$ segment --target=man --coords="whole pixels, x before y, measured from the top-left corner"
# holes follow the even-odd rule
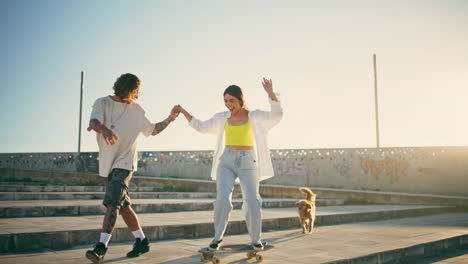
[[[136,257],[149,251],[149,242],[143,232],[136,214],[130,204],[130,198],[128,192],[129,185],[133,172],[137,170],[137,139],[140,133],[146,136],[156,135],[162,132],[179,114],[174,107],[168,117],[161,122],[153,124],[147,119],[145,112],[135,100],[138,96],[140,85],[139,77],[128,73],[120,76],[113,85],[114,95],[99,98],[94,102],[89,124],[88,131],[94,130],[97,134],[97,141],[99,148],[99,175],[106,178],[106,189],[103,203],[106,208],[100,239],[93,250],[86,251],[86,257],[95,263],[102,263],[119,212],[134,236],[136,240],[132,251],[128,252],[127,257]]]

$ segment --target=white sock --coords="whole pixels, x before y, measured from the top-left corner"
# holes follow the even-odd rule
[[[133,231],[132,234],[133,234],[135,238],[140,238],[142,240],[146,239],[145,238],[145,236],[142,230],[143,229],[138,229],[140,230]]]
[[[99,242],[104,244],[107,248],[107,246],[111,238],[111,234],[106,233],[102,232],[101,231],[100,240]]]

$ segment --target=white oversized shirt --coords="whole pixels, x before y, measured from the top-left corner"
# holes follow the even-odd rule
[[[114,126],[113,131],[117,134],[118,138],[114,145],[106,144],[104,138],[101,133],[96,133],[97,137],[97,141],[99,148],[99,175],[103,177],[107,177],[113,168],[118,168],[133,171],[137,171],[137,160],[138,156],[136,151],[137,147],[137,139],[140,133],[146,136],[150,136],[154,129],[155,125],[150,122],[146,116],[144,111],[140,105],[134,102],[130,104],[113,101],[109,95],[98,99],[94,102],[90,119],[96,119],[110,129]]]
[[[257,177],[259,181],[265,180],[274,176],[274,172],[267,140],[268,131],[282,119],[283,110],[280,102],[277,102],[270,99],[271,111],[265,111],[259,110],[249,111],[249,115],[255,139],[255,147],[258,163]],[[213,154],[213,158],[211,174],[211,179],[216,180],[216,174],[219,163],[220,157],[223,152],[225,147],[224,140],[225,135],[224,130],[224,125],[226,121],[231,115],[230,111],[216,113],[210,120],[202,121],[192,116],[192,120],[188,124],[199,132],[218,135],[217,144]]]

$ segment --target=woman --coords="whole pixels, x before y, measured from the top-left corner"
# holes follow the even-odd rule
[[[264,78],[262,84],[270,99],[271,111],[263,111],[259,110],[249,111],[245,105],[242,89],[235,85],[229,86],[224,92],[224,102],[229,111],[217,113],[211,119],[204,121],[197,119],[180,106],[178,110],[186,117],[191,127],[200,132],[218,135],[217,146],[213,155],[213,164],[211,174],[212,179],[217,182],[217,197],[214,206],[214,218],[215,236],[208,248],[214,251],[221,246],[228,221],[229,215],[232,209],[232,193],[235,180],[239,178],[244,200],[243,206],[246,213],[246,221],[252,245],[255,249],[262,249],[264,245],[261,240],[261,212],[262,202],[259,192],[259,182],[274,176],[274,172],[266,139],[268,130],[278,123],[282,117],[282,108],[277,96],[273,91],[272,81]]]

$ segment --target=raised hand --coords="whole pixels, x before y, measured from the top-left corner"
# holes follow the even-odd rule
[[[271,99],[275,101],[278,101],[278,99],[273,91],[273,84],[271,79],[267,79],[263,77],[263,79],[262,83],[263,87]]]
[[[271,79],[267,79],[263,77],[263,79],[262,84],[265,90],[268,94],[273,93],[273,86],[272,81]]]

